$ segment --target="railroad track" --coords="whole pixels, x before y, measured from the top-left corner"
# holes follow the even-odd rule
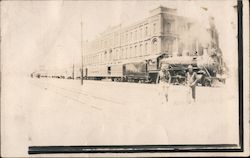
[[[80,103],[85,105],[89,105],[93,108],[97,110],[101,110],[101,107],[108,105],[124,105],[124,103],[116,101],[102,97],[91,94],[89,94],[85,91],[81,89],[79,89],[69,86],[64,86],[64,87],[56,85],[55,84],[44,81],[41,81],[37,82],[30,82],[34,85],[40,88],[51,91],[57,94],[62,96]]]

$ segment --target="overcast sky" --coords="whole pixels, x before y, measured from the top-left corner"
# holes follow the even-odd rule
[[[237,4],[235,0],[185,1],[181,0],[177,1],[169,1],[167,0],[161,1],[150,0],[144,1],[64,1],[56,0],[58,1],[8,1],[2,2],[1,15],[1,33],[2,37],[1,54],[3,72],[8,74],[13,73],[25,74],[31,72],[36,69],[41,65],[45,65],[51,67],[63,68],[80,61],[80,22],[82,17],[84,25],[83,39],[90,41],[110,26],[117,25],[121,23],[128,25],[148,16],[149,10],[156,8],[160,5],[178,9],[178,14],[189,17],[195,18],[205,23],[209,15],[214,16],[216,25],[220,35],[220,45],[227,61],[231,63],[237,62],[236,37],[237,16],[233,6]],[[205,11],[201,7],[205,7],[209,10]]]

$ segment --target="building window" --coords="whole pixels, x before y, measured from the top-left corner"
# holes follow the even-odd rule
[[[154,23],[153,26],[153,32],[155,35],[156,31],[156,23]]]
[[[100,53],[100,63],[102,63],[102,55],[104,54]]]
[[[115,47],[117,45],[118,41],[118,36],[119,35],[115,34],[115,38],[113,44],[114,42]]]
[[[129,55],[130,53],[129,58],[131,58],[132,57],[133,51],[131,46],[130,48],[130,52]]]
[[[104,47],[107,47],[107,41],[104,41]]]
[[[137,31],[135,31],[134,35],[134,39],[136,42],[137,38]]]
[[[131,31],[130,33],[130,42],[132,42],[133,37],[133,33]]]
[[[104,56],[104,61],[106,64],[107,60],[107,51],[105,51]]]
[[[142,44],[140,44],[139,55],[140,56],[142,56]]]
[[[121,38],[122,36],[121,40],[121,43],[124,44],[124,40],[125,34],[122,34]]]
[[[145,43],[145,53],[147,56],[148,52],[148,45],[149,44]]]
[[[119,59],[118,53],[119,55],[119,50],[117,48],[115,55],[115,60]]]
[[[119,45],[120,43],[120,34],[118,34],[117,37],[116,41],[116,45]]]
[[[116,59],[119,59],[119,49],[117,49],[116,54]]]
[[[171,23],[169,22],[167,22],[165,28],[166,32],[169,33],[171,32]]]
[[[187,28],[189,31],[191,27],[191,23],[187,23]]]
[[[112,61],[113,54],[111,49],[110,51],[109,56],[109,61]]]
[[[157,45],[158,47],[157,39],[154,39],[152,43],[152,54],[157,54],[158,52]]]
[[[114,50],[113,59],[116,60],[118,58],[116,56],[117,52],[118,51]]]
[[[133,59],[134,56],[134,51],[135,53],[134,48],[133,46],[131,49],[131,56]]]
[[[168,40],[167,43],[167,50],[169,55],[172,55],[172,42]]]
[[[142,28],[140,28],[139,38],[142,39]]]
[[[149,36],[148,35],[148,27],[146,25],[145,30],[145,37]]]
[[[122,47],[120,55],[120,59],[123,59],[124,57],[124,49]]]
[[[138,56],[137,46],[135,46],[134,52],[134,56]]]
[[[128,55],[128,48],[126,48],[125,55],[125,59],[127,59]]]
[[[126,33],[126,40],[125,38],[127,44],[128,40],[128,33]]]

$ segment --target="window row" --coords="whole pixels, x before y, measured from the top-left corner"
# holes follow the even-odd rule
[[[113,34],[113,38],[112,36],[104,40],[97,40],[94,45],[93,48],[93,49],[97,50],[106,49],[106,48],[118,46],[126,44],[130,44],[130,43],[145,39],[153,34],[156,34],[159,30],[158,26],[160,25],[156,22],[149,25],[142,26],[132,30],[121,33],[117,32]]]
[[[147,43],[135,45],[134,46],[126,47],[119,49],[112,49],[108,51],[105,51],[105,52],[93,55],[86,56],[85,59],[85,64],[93,64],[102,63],[106,63],[118,60],[128,59],[137,57],[141,57],[147,55],[154,54],[158,52],[158,45],[157,40],[154,40],[151,45],[147,42]]]

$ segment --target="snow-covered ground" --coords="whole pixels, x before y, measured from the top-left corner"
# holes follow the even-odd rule
[[[28,78],[21,79],[13,78],[3,80],[2,95],[1,121],[2,125],[2,148],[4,152],[2,154],[8,156],[15,155],[26,156],[29,145],[127,145],[152,144],[237,144],[238,140],[238,105],[236,93],[234,89],[229,89],[225,86],[210,88],[212,87],[197,87],[197,103],[187,104],[187,88],[183,86],[171,86],[169,90],[169,102],[162,104],[163,97],[158,94],[158,86],[154,84],[122,83],[115,82],[93,81],[85,81],[82,87],[79,80],[46,79]],[[13,147],[15,150],[14,155],[13,153]]]

